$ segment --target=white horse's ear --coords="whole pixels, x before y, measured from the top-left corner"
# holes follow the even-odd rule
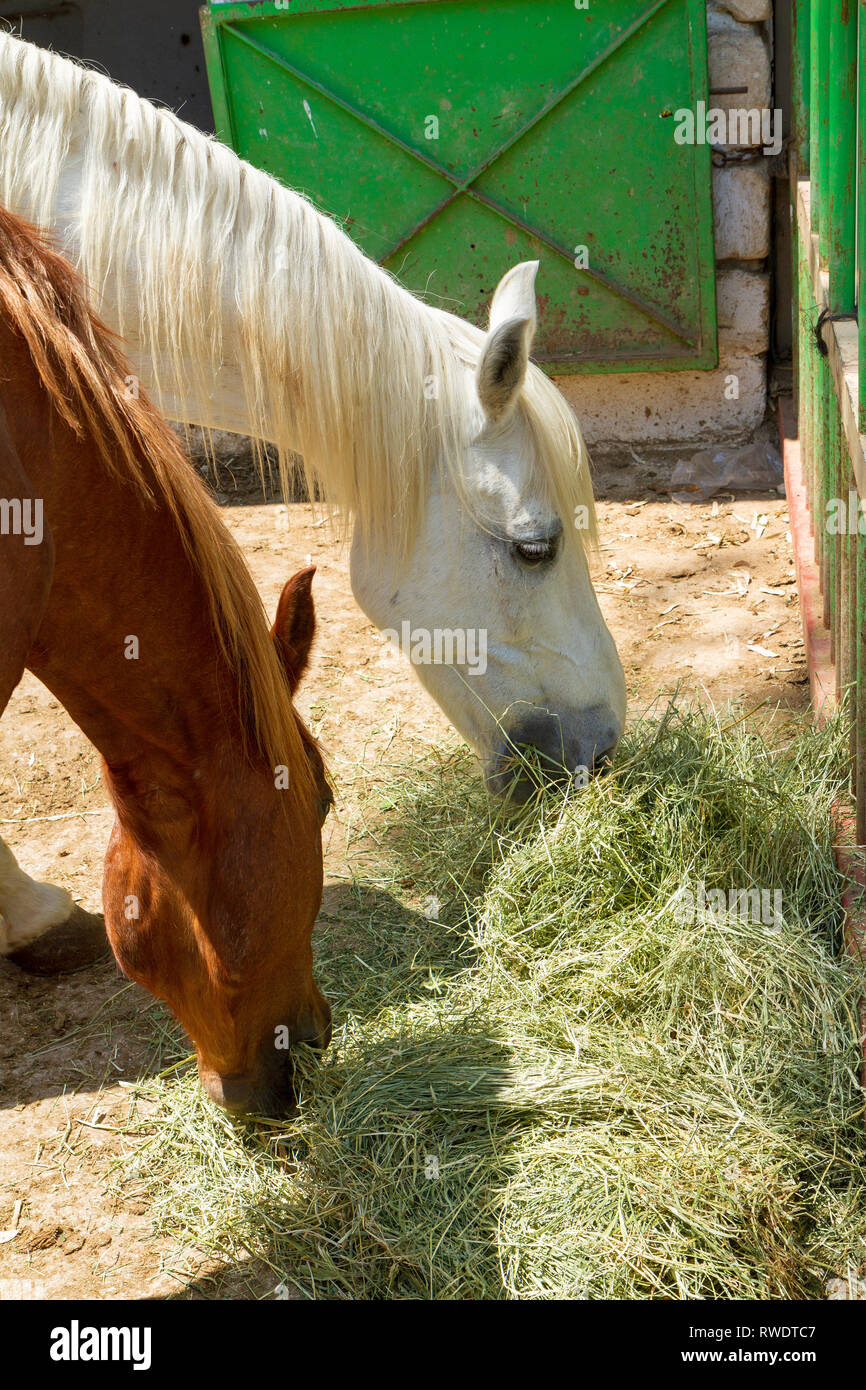
[[[490,423],[502,420],[514,406],[525,377],[536,324],[536,312],[534,286],[539,262],[522,263],[507,272],[497,287],[490,309],[490,329],[480,357],[477,374],[477,390],[482,407]]]
[[[499,283],[492,299],[489,320],[489,327],[491,332],[509,319],[520,318],[531,320],[534,334],[536,315],[535,282],[539,266],[539,261],[530,261],[518,264],[505,274]]]

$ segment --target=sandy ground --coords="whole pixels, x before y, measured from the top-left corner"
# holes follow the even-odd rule
[[[112,964],[54,980],[27,976],[0,961],[0,1298],[267,1297],[274,1279],[266,1270],[221,1268],[187,1259],[179,1265],[171,1241],[153,1237],[147,1202],[131,1192],[118,1202],[110,1176],[124,1150],[120,1134],[133,1080],[161,1067],[158,1012],[147,993],[124,981]],[[677,688],[705,691],[714,700],[805,709],[808,695],[785,499],[726,498],[699,506],[677,507],[665,490],[677,452],[596,451],[601,547],[596,588],[623,660],[633,709]],[[331,881],[344,875],[355,793],[362,770],[456,737],[406,665],[382,659],[382,640],[354,603],[348,581],[348,556],[331,544],[307,505],[251,505],[248,481],[222,478],[220,498],[270,612],[287,575],[310,560],[319,566],[314,588],[321,626],[315,658],[297,703],[328,751],[341,806],[326,830],[326,865]],[[53,698],[28,674],[14,694],[0,727],[0,831],[30,873],[62,883],[89,909],[98,910],[102,856],[112,820],[95,753]]]

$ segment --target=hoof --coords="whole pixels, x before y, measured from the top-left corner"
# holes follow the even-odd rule
[[[104,919],[101,915],[93,915],[76,906],[69,917],[63,922],[49,929],[33,941],[7,955],[5,959],[28,972],[46,975],[70,973],[111,957],[112,953],[106,934]]]

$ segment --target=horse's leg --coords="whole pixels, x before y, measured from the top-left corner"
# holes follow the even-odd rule
[[[40,506],[14,448],[0,406],[0,494],[5,504],[4,517],[22,516],[25,498],[31,502],[30,535],[16,534],[13,524],[0,534],[0,715],[21,678],[47,603],[53,571],[53,544],[47,528],[32,525]],[[32,880],[18,865],[9,847],[0,839],[0,954],[27,969],[52,973],[78,968],[108,952],[103,920],[76,908],[67,890]]]
[[[25,946],[48,929],[65,921],[70,915],[74,906],[71,896],[65,889],[46,883],[38,883],[21,870],[12,852],[4,841],[0,840],[0,904],[2,911],[0,918],[0,954],[8,955]]]
[[[50,974],[72,971],[110,954],[103,918],[86,912],[75,904],[67,890],[55,885],[34,880],[21,869],[9,847],[0,839],[0,955],[26,970]]]

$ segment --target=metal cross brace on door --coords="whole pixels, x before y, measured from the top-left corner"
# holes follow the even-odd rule
[[[461,196],[485,207],[507,223],[546,246],[583,276],[601,286],[632,306],[684,343],[692,342],[693,333],[660,307],[596,266],[576,266],[573,251],[479,188],[478,181],[501,157],[523,139],[571,95],[578,87],[668,4],[670,0],[656,0],[617,35],[614,41],[568,81],[550,95],[539,110],[512,130],[508,137],[465,176],[456,175],[430,156],[419,150],[350,101],[332,91],[282,55],[275,52],[236,24],[228,21],[221,27],[238,42],[283,71],[304,87],[348,115],[449,185],[448,193],[398,238],[378,260],[385,263]]]

